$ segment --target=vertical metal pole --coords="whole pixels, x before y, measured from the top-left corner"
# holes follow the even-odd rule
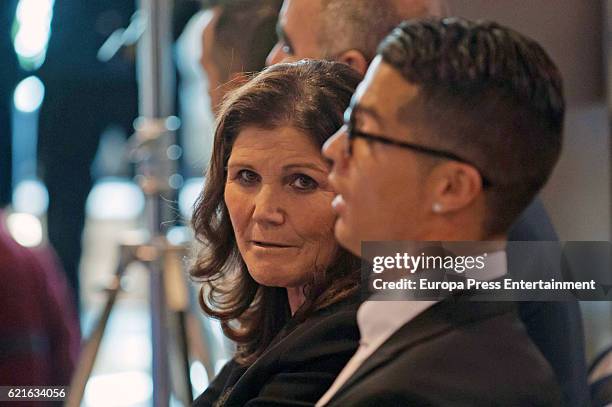
[[[139,0],[139,8],[146,22],[146,28],[139,42],[137,64],[140,100],[139,105],[140,121],[144,128],[151,129],[154,136],[162,138],[168,130],[159,125],[172,115],[174,96],[173,88],[174,77],[171,53],[171,18],[172,0]],[[152,352],[153,406],[168,406],[171,392],[168,355],[169,339],[166,318],[166,301],[165,297],[163,267],[158,260],[150,264],[150,297]],[[145,157],[139,172],[144,178],[151,178],[146,181],[148,187],[143,189],[146,195],[146,208],[147,226],[153,241],[162,234],[161,225],[170,220],[161,203],[161,194],[167,190],[167,180],[171,173],[169,168],[162,165],[163,170],[156,165],[164,160],[165,146],[170,145],[168,140],[158,140],[157,150],[151,152],[151,159]]]
[[[142,117],[151,118],[165,118],[173,115],[174,103],[174,77],[171,46],[172,41],[171,34],[171,13],[173,0],[139,0],[140,5],[139,9],[144,15],[147,26],[139,42],[138,51],[137,67],[139,75],[139,112]]]

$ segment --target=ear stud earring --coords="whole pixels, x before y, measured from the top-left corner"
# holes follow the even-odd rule
[[[434,213],[440,213],[442,210],[442,205],[439,203],[434,203],[432,207],[432,209]]]

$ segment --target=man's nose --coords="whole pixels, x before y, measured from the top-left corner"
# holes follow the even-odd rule
[[[273,48],[268,55],[266,59],[266,66],[270,66],[279,63],[285,59],[287,55],[282,51],[282,44],[278,43],[273,47]]]
[[[332,160],[335,166],[344,166],[346,163],[347,153],[346,148],[347,138],[346,126],[343,126],[325,142],[322,148],[322,152],[325,157]]]
[[[255,198],[255,206],[253,212],[253,220],[258,223],[266,225],[280,225],[284,223],[286,214],[282,207],[282,200],[278,191],[275,191],[270,185],[263,184]]]

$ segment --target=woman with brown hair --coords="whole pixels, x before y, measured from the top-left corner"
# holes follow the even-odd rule
[[[320,61],[302,61],[297,63],[272,66],[232,93],[221,107],[217,123],[213,153],[204,189],[196,205],[193,220],[196,237],[204,245],[192,270],[192,277],[203,283],[199,302],[207,314],[220,320],[226,336],[237,343],[237,352],[211,385],[195,402],[195,406],[220,405],[314,405],[330,385],[357,348],[359,336],[355,314],[358,302],[359,261],[336,243],[333,232],[335,217],[330,204],[335,195],[328,182],[329,164],[319,152],[323,144],[342,124],[342,115],[359,80],[359,76],[344,64]]]

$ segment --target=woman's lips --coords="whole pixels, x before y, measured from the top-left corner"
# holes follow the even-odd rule
[[[258,247],[269,249],[275,249],[273,248],[282,249],[295,247],[294,245],[286,244],[287,243],[276,242],[264,241],[252,240],[251,243],[253,246]]]
[[[285,259],[287,255],[294,256],[296,255],[297,246],[276,242],[250,241],[250,243],[248,251],[257,256],[281,256]]]

